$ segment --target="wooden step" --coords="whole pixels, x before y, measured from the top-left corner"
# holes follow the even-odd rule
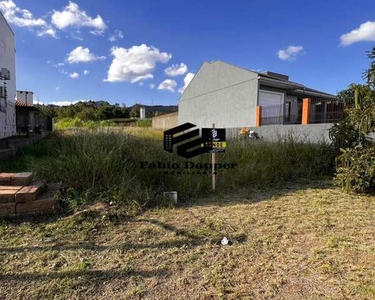
[[[46,186],[46,182],[44,181],[34,181],[29,185],[22,188],[16,193],[15,198],[16,203],[24,203],[28,202],[35,201],[40,194],[45,190]]]
[[[0,202],[1,204],[8,203],[15,203],[15,196],[18,191],[24,187],[22,186],[0,186]]]
[[[24,172],[22,173],[0,173],[0,185],[4,185],[11,186],[9,185],[16,186],[22,186],[27,185],[31,183],[33,177],[33,173],[31,172]]]
[[[55,184],[50,184],[45,192],[38,197],[35,201],[24,203],[17,203],[16,206],[16,214],[23,214],[43,212],[49,211],[53,211],[55,207],[56,203],[56,199],[59,192],[61,188],[61,183],[53,183]]]
[[[18,173],[14,174],[11,178],[11,185],[19,186],[24,185],[28,185],[32,182],[33,178],[33,173],[31,172],[25,172],[21,173]]]
[[[7,186],[11,185],[11,177],[15,175],[17,173],[0,173],[0,185],[9,185]]]
[[[16,211],[16,204],[14,203],[7,203],[3,204],[0,204],[0,216],[10,216],[15,215]]]

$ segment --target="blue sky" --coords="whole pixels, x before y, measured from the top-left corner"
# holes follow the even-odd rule
[[[184,85],[189,82],[204,61],[221,60],[246,68],[256,70],[268,70],[290,75],[291,80],[302,83],[310,87],[333,93],[345,88],[352,82],[362,82],[361,73],[370,65],[364,51],[370,50],[375,43],[375,1],[254,1],[224,1],[140,0],[129,1],[113,0],[103,1],[81,0],[68,1],[58,0],[0,0],[0,8],[16,34],[17,64],[17,89],[29,89],[44,103],[66,103],[82,100],[106,100],[112,103],[124,103],[129,106],[135,103],[168,105],[176,104]]]

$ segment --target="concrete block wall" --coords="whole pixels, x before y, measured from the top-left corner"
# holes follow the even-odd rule
[[[152,117],[152,128],[156,129],[160,129],[164,130],[172,128],[178,125],[178,112],[173,112],[175,113],[166,114],[154,117],[153,119]]]
[[[288,137],[292,137],[297,140],[305,142],[318,143],[322,142],[329,143],[331,142],[329,135],[329,130],[334,124],[309,124],[307,125],[268,125],[257,127],[249,127],[249,129],[259,134],[260,137],[267,141],[276,141],[282,138]],[[240,137],[241,128],[227,128],[227,138],[232,139]]]

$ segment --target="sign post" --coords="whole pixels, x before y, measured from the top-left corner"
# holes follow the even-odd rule
[[[213,151],[212,154],[212,191],[215,192],[216,192],[216,188],[217,174],[216,166],[217,162],[217,152]],[[215,123],[213,123],[212,127],[214,131],[215,129]]]
[[[204,145],[208,148],[207,152],[211,153],[212,175],[212,191],[215,192],[217,187],[217,178],[218,174],[217,165],[218,155],[217,153],[221,152],[225,152],[226,148],[226,136],[224,128],[216,128],[215,123],[213,123],[212,128],[202,128],[202,137],[204,141]]]

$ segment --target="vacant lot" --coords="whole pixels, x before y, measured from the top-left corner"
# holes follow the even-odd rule
[[[375,298],[375,197],[348,195],[324,182],[316,182],[306,186],[295,186],[279,191],[252,192],[243,190],[231,195],[198,200],[188,206],[166,209],[155,209],[134,217],[121,214],[118,209],[101,204],[93,205],[86,211],[70,216],[20,221],[10,220],[0,222],[0,299],[7,299],[240,299],[270,299],[368,299]],[[234,244],[222,246],[220,241],[225,236]]]

